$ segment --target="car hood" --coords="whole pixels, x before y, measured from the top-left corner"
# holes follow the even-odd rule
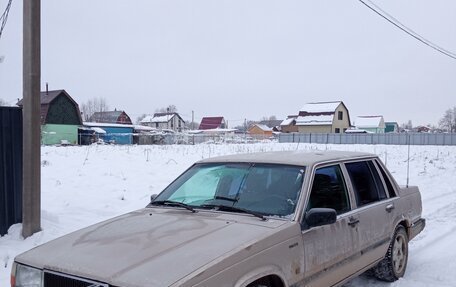
[[[15,258],[17,262],[43,269],[91,279],[119,286],[168,286],[201,268],[208,267],[219,258],[248,247],[258,241],[276,232],[286,221],[270,219],[264,221],[254,216],[203,211],[192,213],[186,210],[156,207],[139,210],[83,229],[54,240],[22,254]]]

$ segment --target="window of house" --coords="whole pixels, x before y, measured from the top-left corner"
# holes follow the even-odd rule
[[[363,161],[350,163],[345,164],[350,177],[355,194],[358,207],[371,203],[379,201],[387,197],[385,191],[384,187],[376,168],[372,161]]]
[[[171,129],[175,128],[174,127],[174,121],[172,119],[171,124]]]
[[[335,210],[337,214],[341,214],[350,210],[350,204],[346,185],[339,165],[335,165],[317,169],[314,176],[311,192],[306,210],[310,210],[312,208],[331,208]]]
[[[343,111],[338,111],[338,120],[343,120]]]
[[[340,133],[340,128],[335,128],[335,133]]]
[[[159,123],[157,121],[155,124],[156,128],[160,127],[159,126]]]

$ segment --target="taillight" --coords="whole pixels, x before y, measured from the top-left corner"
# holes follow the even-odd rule
[[[15,287],[16,285],[16,281],[15,283],[16,279],[15,281],[15,276],[11,275],[10,280],[11,287]]]

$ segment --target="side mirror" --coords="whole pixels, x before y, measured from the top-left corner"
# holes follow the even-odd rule
[[[150,202],[153,202],[154,200],[158,195],[156,194],[152,194],[150,197]]]
[[[313,227],[331,224],[336,222],[337,216],[337,214],[335,210],[330,208],[311,208],[305,215],[305,223],[306,221],[308,227]]]

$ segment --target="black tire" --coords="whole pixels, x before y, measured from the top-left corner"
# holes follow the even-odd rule
[[[406,270],[407,263],[408,257],[408,238],[407,233],[405,229],[402,225],[397,226],[392,240],[390,244],[387,252],[385,256],[372,270],[375,277],[383,281],[392,282],[397,280],[403,276]]]

